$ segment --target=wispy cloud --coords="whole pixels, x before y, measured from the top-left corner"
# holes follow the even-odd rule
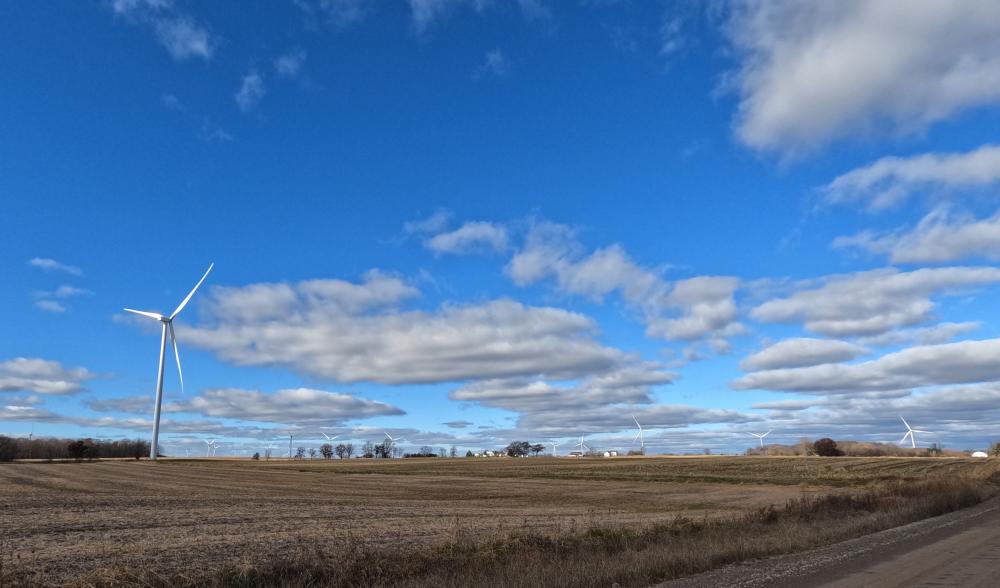
[[[111,5],[114,13],[132,23],[149,27],[153,32],[157,40],[168,52],[175,61],[182,61],[192,58],[210,59],[214,52],[215,42],[208,29],[189,15],[177,9],[173,0],[113,0]]]
[[[66,264],[50,258],[44,258],[36,257],[31,259],[27,262],[29,266],[52,272],[60,272],[75,276],[79,276],[83,275],[82,269],[76,266]]]
[[[288,78],[295,78],[299,76],[305,63],[307,56],[305,49],[298,48],[280,56],[274,60],[274,66],[275,72],[279,77]]]
[[[487,52],[484,61],[477,68],[474,74],[474,79],[495,78],[508,78],[511,72],[511,65],[510,61],[501,50],[495,49]]]
[[[263,80],[260,74],[255,71],[252,71],[243,76],[240,86],[234,96],[236,102],[239,108],[242,112],[247,113],[253,110],[264,96],[266,92]]]

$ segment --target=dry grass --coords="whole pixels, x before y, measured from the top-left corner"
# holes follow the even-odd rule
[[[225,461],[181,461],[157,463],[19,464],[0,466],[1,578],[26,583],[72,582],[85,585],[350,586],[384,585],[499,586],[641,585],[706,569],[730,561],[809,548],[972,504],[986,495],[999,468],[992,461],[964,460],[729,458],[648,458],[611,460],[440,460],[332,463],[256,463]]]

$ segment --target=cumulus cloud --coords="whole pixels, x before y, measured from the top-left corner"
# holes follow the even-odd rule
[[[404,223],[404,231],[407,235],[418,234],[435,234],[443,232],[451,219],[452,214],[449,210],[438,210],[426,218]]]
[[[909,326],[930,320],[935,304],[930,298],[935,295],[947,295],[964,288],[976,287],[1000,282],[1000,269],[987,267],[948,267],[944,268],[928,268],[907,272],[891,268],[824,277],[817,281],[804,282],[789,296],[768,301],[751,310],[752,318],[764,322],[792,323],[802,321],[806,329],[832,337],[859,336],[875,336],[899,327]]]
[[[1000,91],[1000,5],[987,0],[964,2],[911,2],[906,0],[819,2],[801,2],[793,0],[741,1],[732,11],[725,29],[740,62],[731,79],[741,98],[735,129],[740,140],[753,148],[792,153],[815,149],[835,140],[887,128],[894,132],[917,132],[964,109],[998,102]]]
[[[781,368],[802,367],[847,361],[868,354],[870,351],[862,346],[839,340],[807,338],[793,338],[780,341],[765,348],[742,361],[740,367],[745,371],[754,371]]]
[[[463,254],[486,250],[491,251],[503,251],[507,248],[508,240],[507,229],[503,226],[495,223],[471,221],[454,230],[438,233],[425,242],[426,247],[437,253]]]
[[[212,58],[215,43],[207,28],[188,15],[176,9],[173,0],[114,0],[111,5],[114,13],[132,23],[150,27],[161,45],[165,48],[174,60],[181,61],[196,57],[206,60]]]
[[[977,329],[981,326],[981,323],[973,321],[959,322],[945,322],[926,327],[893,330],[876,336],[859,338],[858,342],[863,345],[880,346],[886,346],[916,343],[922,345],[936,344],[948,342],[958,336]]]
[[[540,222],[532,225],[521,247],[510,260],[505,271],[516,284],[524,286],[547,278],[554,278],[557,289],[565,293],[584,296],[599,302],[613,292],[618,292],[628,305],[640,311],[647,326],[647,335],[674,340],[720,339],[744,333],[744,328],[738,321],[734,293],[740,282],[737,278],[722,276],[701,276],[668,283],[662,276],[662,270],[643,267],[636,263],[619,244],[586,253],[570,227],[553,223]]]
[[[995,361],[1000,355],[1000,339],[973,340],[937,345],[916,346],[882,356],[874,360],[853,364],[828,364],[797,368],[769,369],[748,374],[732,382],[732,387],[739,389],[761,389],[802,393],[844,393],[900,390],[924,386],[988,382],[1000,379],[1000,362]]]
[[[347,382],[370,381],[391,384],[441,382],[538,375],[576,377],[601,372],[624,361],[627,354],[596,342],[596,325],[586,316],[550,307],[530,307],[505,299],[467,305],[445,305],[434,311],[403,310],[400,305],[418,292],[397,278],[371,271],[360,285],[339,280],[315,280],[291,284],[282,283],[256,284],[238,288],[213,288],[204,303],[213,324],[196,328],[184,327],[183,339],[238,365],[280,366],[323,379]]]
[[[68,285],[62,285],[51,291],[39,291],[32,293],[35,298],[34,306],[39,309],[48,312],[61,314],[67,311],[66,306],[60,301],[68,298],[93,294],[89,290]]]
[[[337,425],[346,421],[372,417],[405,414],[403,410],[389,404],[340,393],[305,388],[285,389],[271,393],[233,388],[206,390],[192,399],[171,404],[167,409],[172,412],[195,412],[211,417],[286,424],[323,423]]]
[[[953,196],[957,190],[990,186],[1000,182],[1000,146],[984,145],[974,150],[961,153],[929,153],[908,157],[884,157],[871,164],[854,169],[839,176],[821,189],[824,199],[830,204],[849,204],[860,203],[873,211],[888,209],[905,201],[922,192],[929,192]]]
[[[1000,260],[1000,211],[987,219],[976,219],[969,215],[954,215],[947,207],[941,207],[926,215],[913,230],[881,234],[871,231],[864,231],[855,235],[838,237],[832,243],[833,248],[855,248],[879,255],[887,255],[892,263],[940,263],[969,258],[983,258],[993,261]]]
[[[41,394],[56,395],[71,394],[81,391],[83,383],[96,376],[83,367],[67,368],[57,361],[34,358],[15,358],[0,362],[0,392],[33,392]]]
[[[256,71],[252,71],[243,76],[240,87],[235,94],[234,98],[241,111],[245,113],[252,111],[264,96],[266,91],[262,77]]]
[[[44,258],[36,257],[31,259],[27,262],[29,266],[41,269],[48,272],[60,272],[75,276],[81,276],[83,273],[79,267],[66,264],[50,258]]]

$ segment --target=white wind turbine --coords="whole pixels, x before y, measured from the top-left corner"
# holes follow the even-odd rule
[[[751,433],[749,433],[750,435],[758,438],[760,443],[760,447],[763,448],[763,438],[764,438],[772,432],[772,430],[770,430],[765,433],[761,434]]]
[[[214,456],[216,444],[215,440],[207,440],[207,439],[203,441],[206,443],[206,457]]]
[[[292,431],[288,431],[289,439],[288,459],[291,460],[292,458],[292,448],[293,440],[294,436]]]
[[[556,447],[560,444],[555,442],[550,442],[551,446],[552,446],[553,456],[557,456],[557,454]]]
[[[164,368],[167,337],[169,333],[177,365],[181,388],[183,394],[183,377],[177,344],[172,322],[188,303],[196,291],[207,277],[214,266],[213,262],[199,281],[174,311],[168,316],[153,312],[143,311],[125,308],[125,311],[157,320],[162,323],[161,344],[157,374],[156,395],[154,413],[154,420],[150,452],[150,459],[156,461],[162,399]]]
[[[577,444],[573,445],[580,448],[580,452],[582,456],[583,455],[585,449],[589,451],[590,447],[585,444],[584,441],[584,437],[582,434],[580,440]]]
[[[632,417],[638,429],[637,435],[633,438],[632,443],[634,444],[637,439],[640,443],[640,451],[643,456],[645,454],[644,447],[643,431],[642,427],[639,423],[634,414]]]
[[[402,438],[395,438],[390,435],[386,432],[384,432],[385,435],[391,443],[390,448],[396,444]]]
[[[331,437],[324,432],[321,432],[327,441],[333,441],[340,437],[338,436],[340,435],[336,435],[332,437]]]
[[[907,428],[907,432],[903,437],[900,442],[900,444],[904,443],[909,436],[911,443],[911,448],[916,448],[915,437],[914,433],[931,433],[930,431],[926,431],[917,429],[913,429],[901,415],[900,418],[904,424]]]

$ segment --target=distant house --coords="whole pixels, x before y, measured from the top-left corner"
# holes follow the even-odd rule
[[[572,451],[568,453],[568,457],[583,457],[583,453],[579,451]]]
[[[605,451],[603,454],[604,457],[615,457],[619,456],[617,450],[612,450],[608,451]]]

